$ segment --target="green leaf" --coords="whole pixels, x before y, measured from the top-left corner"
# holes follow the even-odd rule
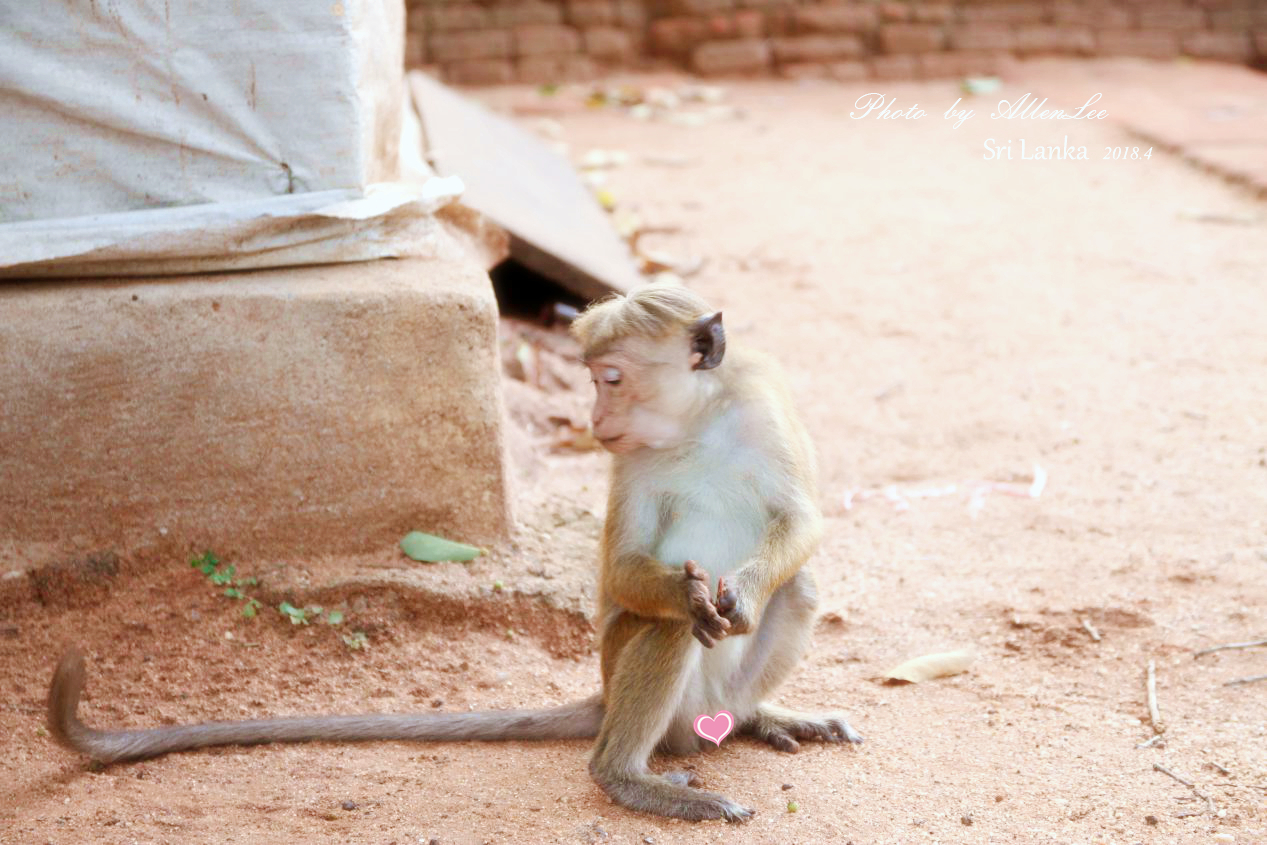
[[[298,608],[283,600],[279,606],[279,612],[288,617],[289,621],[294,625],[308,625],[307,613],[304,609]]]
[[[344,618],[344,614],[340,611],[336,610],[331,610],[327,616],[327,622],[331,625],[337,625],[341,624]]]
[[[235,599],[242,599],[246,597],[241,591],[233,587],[227,587],[223,593],[224,596]]]
[[[238,586],[258,586],[258,579],[254,576],[248,576],[237,581]]]
[[[258,602],[252,599],[242,606],[241,615],[246,618],[254,618],[257,613]]]
[[[206,551],[203,555],[192,558],[190,562],[191,567],[199,569],[206,575],[210,576],[216,569],[220,563],[219,558],[210,551]]]
[[[405,536],[400,543],[402,549],[407,556],[416,561],[425,562],[455,561],[464,562],[484,554],[484,549],[448,540],[432,535],[415,531]]]

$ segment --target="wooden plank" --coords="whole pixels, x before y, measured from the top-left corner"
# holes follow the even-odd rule
[[[422,121],[426,154],[441,175],[458,175],[467,186],[462,201],[511,233],[510,257],[586,299],[595,299],[613,292],[626,292],[641,281],[628,248],[570,163],[533,135],[422,73],[408,74],[414,103]]]

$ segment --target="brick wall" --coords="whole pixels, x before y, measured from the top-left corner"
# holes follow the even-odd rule
[[[874,78],[889,79],[956,76],[991,72],[1005,57],[1034,55],[1178,57],[1182,55],[1267,66],[1267,0],[958,0],[954,2],[921,2],[917,0],[464,0],[409,0],[406,60],[409,67],[424,67],[457,84],[542,83],[587,79],[614,69],[684,68],[706,75],[775,74],[792,77]]]

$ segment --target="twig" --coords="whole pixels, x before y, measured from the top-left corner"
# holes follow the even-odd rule
[[[1151,722],[1154,731],[1159,734],[1164,732],[1165,727],[1162,721],[1157,701],[1155,664],[1155,660],[1149,660],[1147,668],[1147,679],[1146,683],[1148,708]]]
[[[1150,748],[1158,744],[1164,744],[1165,740],[1164,736],[1160,734],[1155,734],[1154,736],[1143,742],[1135,744],[1136,749]]]
[[[1195,790],[1195,786],[1193,782],[1179,775],[1158,763],[1153,763],[1153,769],[1166,775],[1186,786]]]
[[[1216,814],[1216,807],[1212,799],[1199,791],[1193,782],[1179,775],[1158,763],[1153,763],[1153,769],[1168,776],[1191,789],[1194,795],[1205,802],[1207,811],[1212,814]]]
[[[1084,618],[1080,620],[1082,627],[1086,630],[1094,642],[1100,642],[1102,638],[1101,635],[1096,628],[1092,625],[1088,619]]]
[[[1213,761],[1207,761],[1208,765],[1209,765],[1218,771],[1222,774],[1226,776],[1231,776],[1231,771],[1218,763]]]
[[[1219,645],[1198,651],[1194,653],[1194,659],[1209,654],[1224,650],[1240,649],[1255,648],[1253,647],[1267,646],[1267,639],[1260,640],[1225,644]]]
[[[1267,680],[1267,674],[1262,675],[1252,676],[1232,680],[1224,683],[1224,686],[1231,686],[1254,683]]]

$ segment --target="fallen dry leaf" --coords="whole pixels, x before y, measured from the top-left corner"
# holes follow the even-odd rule
[[[886,681],[912,683],[919,683],[928,680],[960,674],[967,671],[976,656],[968,650],[930,654],[911,659],[884,673],[883,677]]]

